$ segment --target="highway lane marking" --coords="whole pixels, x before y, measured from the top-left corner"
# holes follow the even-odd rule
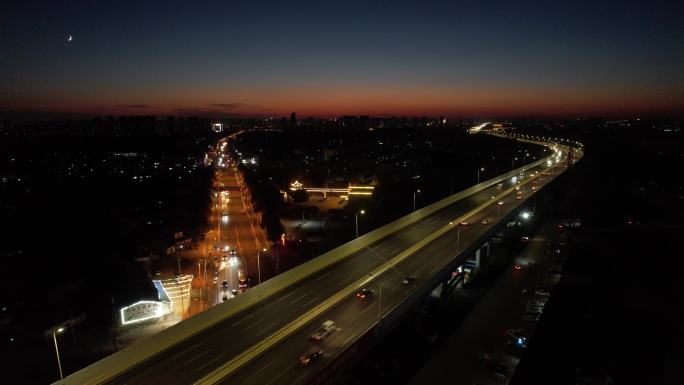
[[[243,329],[245,331],[257,325],[265,320],[266,319],[262,318],[260,319],[250,324],[250,325]]]
[[[291,370],[295,365],[296,364],[291,364],[288,368],[279,373],[278,375],[274,377],[268,382],[264,385],[268,385],[272,383],[285,373]]]
[[[322,279],[328,276],[334,272],[332,270],[327,273],[315,279],[314,281],[317,281]]]
[[[305,307],[309,305],[319,299],[321,297],[317,297],[307,302],[300,307]]]
[[[353,334],[342,343],[341,346],[343,347],[347,346],[347,343],[355,337],[356,337],[356,333]]]
[[[189,360],[184,363],[184,365],[187,365],[201,357],[205,355],[211,351],[212,350],[208,349],[203,352],[196,355]]]
[[[311,373],[307,371],[306,371],[295,380],[294,383],[301,383],[302,379]]]
[[[261,373],[268,367],[275,362],[277,361],[273,360],[271,361],[270,361],[265,365],[263,366],[257,371],[248,377],[243,381],[243,383],[247,383],[248,382],[253,378],[257,376]]]
[[[250,313],[250,314],[242,318],[242,319],[232,323],[231,326],[236,326],[251,318],[255,315],[254,313]]]
[[[174,360],[183,355],[198,347],[198,345],[196,344],[189,347],[189,348],[182,351],[169,358],[169,360]]]
[[[213,363],[223,358],[223,354],[220,354],[213,359],[209,361],[208,361],[203,365],[195,369],[197,370],[194,370],[198,372],[200,371]]]
[[[268,326],[262,329],[260,332],[256,333],[256,335],[260,335],[268,331],[274,327],[275,326],[277,326],[278,322],[276,321],[274,322]]]
[[[303,295],[298,298],[294,300],[289,302],[289,304],[293,304],[297,302],[307,296],[309,294],[305,294]]]
[[[287,294],[278,299],[278,301],[282,301],[286,299],[292,295],[296,293],[296,291],[289,291],[291,292]]]

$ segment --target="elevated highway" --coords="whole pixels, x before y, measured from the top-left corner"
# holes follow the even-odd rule
[[[552,156],[478,184],[399,219],[278,276],[234,299],[178,324],[69,376],[59,383],[68,384],[128,384],[249,383],[253,384],[323,382],[335,366],[357,347],[377,337],[428,292],[496,231],[496,225],[515,213],[525,199],[515,200],[515,185],[520,186],[526,199],[532,194],[530,174],[548,171],[550,175],[537,182],[539,190],[565,169]],[[324,356],[310,367],[301,367],[297,357],[315,347],[306,338],[327,319],[335,320],[339,330],[323,342]],[[353,294],[363,286],[372,289],[376,294],[368,301],[359,301]],[[401,282],[406,275],[415,275],[416,280],[408,286]],[[481,225],[483,217],[493,221],[492,225]],[[525,173],[519,185],[511,180]],[[471,222],[469,226],[458,226],[464,220]]]

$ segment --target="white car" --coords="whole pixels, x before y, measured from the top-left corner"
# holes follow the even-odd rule
[[[323,323],[319,329],[310,336],[310,339],[314,341],[319,342],[323,340],[331,334],[337,330],[332,320],[328,320]]]

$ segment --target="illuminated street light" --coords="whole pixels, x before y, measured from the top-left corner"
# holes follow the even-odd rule
[[[355,216],[356,232],[356,238],[360,237],[359,236],[358,225],[358,217],[359,213],[362,214],[362,215],[365,214],[365,209],[364,211],[363,209],[359,211],[361,212],[357,212]]]
[[[260,265],[260,252],[257,248],[257,256],[258,274],[258,283],[261,284],[261,280]],[[267,250],[268,249],[264,248],[260,251],[266,252]]]
[[[421,192],[421,190],[420,189],[416,190],[413,194],[413,210],[415,213],[416,209],[416,194]]]
[[[63,381],[63,372],[62,370],[60,357],[57,340],[56,338],[56,334],[61,333],[64,331],[64,327],[60,327],[52,332],[55,349],[57,360],[59,371],[61,381],[62,379]]]
[[[520,213],[520,216],[521,218],[526,220],[530,218],[531,216],[532,215],[528,212],[524,211]]]
[[[485,171],[485,168],[484,167],[480,167],[477,171],[477,184],[481,183],[480,182],[480,171]]]

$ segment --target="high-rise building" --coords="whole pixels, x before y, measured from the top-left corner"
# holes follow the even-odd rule
[[[290,124],[291,128],[295,128],[297,127],[297,123],[296,114],[295,112],[292,112],[290,118]]]

